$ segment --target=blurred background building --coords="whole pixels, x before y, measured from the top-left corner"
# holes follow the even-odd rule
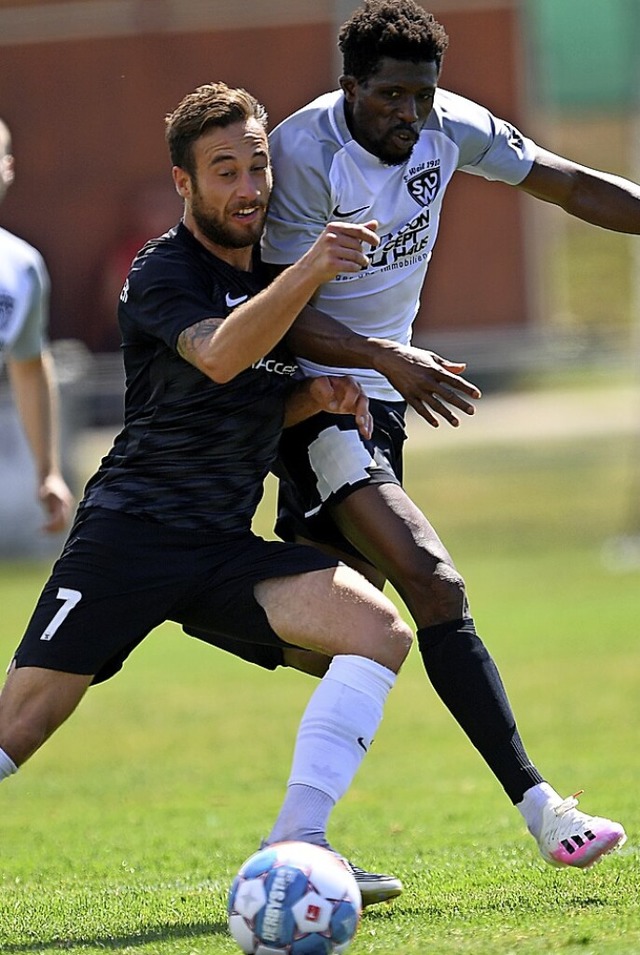
[[[19,175],[2,211],[3,224],[42,248],[53,276],[52,336],[81,340],[95,353],[117,349],[112,287],[115,265],[147,231],[173,222],[181,211],[171,185],[163,133],[163,116],[195,85],[215,78],[247,87],[267,105],[272,125],[314,95],[335,86],[340,69],[336,45],[337,27],[357,5],[357,0],[95,0],[46,2],[0,0],[0,110],[13,128]],[[640,4],[633,0],[436,0],[428,6],[445,25],[452,39],[441,82],[449,88],[479,100],[551,148],[620,173],[633,174]],[[444,220],[418,326],[419,335],[450,336],[479,348],[483,338],[501,352],[515,330],[533,330],[576,312],[594,330],[598,323],[595,307],[608,311],[602,320],[624,325],[631,299],[628,274],[618,278],[619,294],[609,294],[604,280],[609,256],[630,258],[624,238],[608,246],[579,229],[579,242],[598,246],[588,269],[598,272],[598,282],[583,283],[584,259],[567,263],[547,254],[565,225],[555,215],[542,226],[536,204],[505,187],[459,175],[448,194]],[[571,291],[576,279],[588,289],[584,299]],[[160,212],[149,220],[154,201]]]
[[[336,86],[340,68],[336,39],[338,27],[358,4],[355,0],[73,0],[0,0],[0,112],[13,130],[17,179],[2,207],[0,222],[41,249],[52,277],[51,337],[60,344],[68,405],[89,424],[118,421],[122,383],[115,312],[119,286],[131,256],[147,237],[172,225],[181,215],[164,142],[163,116],[190,90],[203,82],[220,79],[246,87],[266,104],[272,125],[317,94]],[[499,386],[540,363],[578,357],[617,360],[629,355],[638,302],[635,240],[586,226],[505,186],[462,175],[456,177],[447,197],[442,226],[416,330],[416,342],[468,362],[471,377]],[[445,26],[451,38],[441,84],[486,105],[547,147],[583,163],[640,180],[637,110],[640,36],[640,0],[438,0],[424,4]]]

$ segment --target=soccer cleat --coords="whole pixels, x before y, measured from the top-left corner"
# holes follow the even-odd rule
[[[328,844],[324,842],[324,847],[334,854],[354,877],[360,890],[363,909],[368,906],[390,900],[400,895],[403,890],[402,882],[397,878],[393,876],[368,872],[353,864]],[[263,839],[260,844],[260,849],[266,848],[268,844],[267,840]]]
[[[403,890],[402,882],[397,878],[393,876],[368,872],[350,862],[343,857],[339,856],[345,866],[353,875],[360,890],[363,909],[371,905],[391,900],[401,894]]]
[[[576,809],[581,791],[564,800],[555,806],[548,805],[543,809],[541,833],[537,838],[539,849],[545,861],[557,867],[568,866],[584,869],[596,863],[605,855],[621,847],[627,838],[624,828],[620,824],[604,818],[591,816]]]

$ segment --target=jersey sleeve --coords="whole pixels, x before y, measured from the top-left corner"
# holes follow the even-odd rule
[[[266,226],[261,243],[262,261],[276,265],[290,265],[299,259],[313,244],[331,218],[330,151],[305,130],[298,127],[290,128],[286,123],[272,131],[270,138],[270,146],[274,183]]]
[[[443,129],[455,142],[459,150],[458,169],[471,174],[513,185],[521,183],[530,171],[537,152],[537,145],[510,123],[493,115],[487,108],[457,95],[442,91],[443,104],[441,110]]]
[[[200,269],[185,257],[175,255],[156,259],[152,255],[138,267],[134,264],[121,295],[120,310],[125,320],[129,318],[138,330],[158,338],[175,351],[179,336],[183,330],[205,319],[215,317],[225,318],[227,311],[221,291],[205,281]]]
[[[21,329],[11,345],[10,352],[13,359],[24,361],[38,357],[42,352],[46,342],[49,313],[50,280],[44,261],[38,252],[34,250],[31,264],[25,269],[25,299],[26,305],[24,319]]]

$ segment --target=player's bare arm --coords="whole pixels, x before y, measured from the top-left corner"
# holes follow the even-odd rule
[[[35,358],[26,360],[9,359],[7,365],[16,405],[31,451],[38,475],[38,498],[45,512],[45,522],[42,529],[47,533],[58,533],[64,529],[72,517],[75,500],[61,473],[59,457],[58,406],[58,393],[51,356],[47,350]]]
[[[368,399],[359,383],[349,376],[322,376],[306,379],[299,383],[288,399],[285,411],[284,427],[290,427],[321,411],[326,411],[336,414],[349,414],[354,416],[359,431],[364,438],[370,438],[373,430],[373,420],[369,410]]]
[[[208,318],[186,330],[180,335],[178,346],[179,354],[217,383],[226,383],[268,353],[283,337],[317,288],[340,273],[357,272],[369,264],[363,245],[374,247],[380,242],[374,230],[376,223],[357,225],[346,223],[329,223],[312,247],[293,265],[286,269],[265,289],[235,309],[224,319]]]
[[[615,231],[640,235],[640,187],[627,179],[582,166],[564,158],[541,149],[529,173],[518,187],[532,196],[557,205],[568,213],[595,225]]]
[[[177,350],[179,355],[188,362],[197,366],[197,356],[202,346],[207,347],[210,340],[225,319],[222,318],[208,318],[204,320],[186,328],[179,336],[177,343]]]
[[[389,340],[362,336],[310,305],[298,317],[287,336],[287,342],[294,354],[323,364],[357,368],[372,368],[384,375],[409,404],[431,426],[438,427],[440,418],[456,428],[460,423],[457,411],[473,416],[475,407],[470,399],[478,400],[482,393],[473,383],[462,377],[466,364],[443,358],[433,352],[409,346],[404,346]]]

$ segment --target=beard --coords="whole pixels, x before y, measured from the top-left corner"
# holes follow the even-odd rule
[[[414,148],[413,144],[404,155],[400,155],[396,152],[388,152],[383,149],[378,149],[377,156],[384,165],[389,166],[399,166],[404,165],[412,155]]]
[[[392,166],[404,165],[410,158],[418,141],[417,135],[414,141],[407,143],[404,149],[398,149],[398,147],[387,146],[384,140],[380,141],[376,144],[376,155],[385,165]]]
[[[259,240],[263,232],[266,215],[266,207],[262,207],[262,214],[259,220],[250,227],[248,226],[243,229],[241,225],[235,225],[227,222],[205,208],[200,193],[194,188],[191,204],[191,211],[193,218],[202,234],[213,243],[224,248],[239,249],[255,245]]]

